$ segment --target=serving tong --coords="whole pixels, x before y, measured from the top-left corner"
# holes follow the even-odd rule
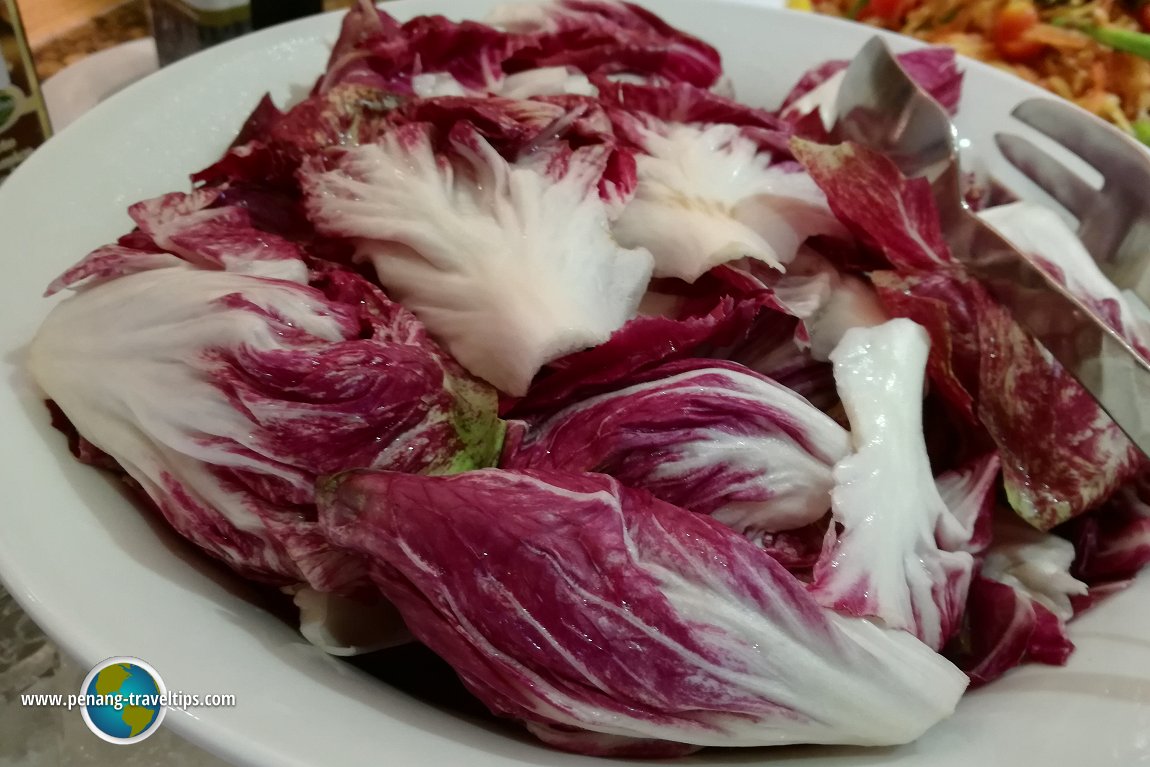
[[[943,107],[907,75],[881,38],[875,36],[862,49],[846,70],[835,104],[837,117],[832,134],[837,141],[849,140],[890,157],[907,178],[924,178],[930,183],[941,220],[942,234],[953,255],[1083,386],[1143,453],[1150,457],[1150,363],[1099,316],[971,210],[963,195],[955,127]],[[1079,234],[1094,259],[1116,284],[1141,296],[1150,295],[1150,179],[1150,157],[1116,129],[1052,99],[1032,99],[1020,104],[1013,114],[1094,165],[1106,180],[1101,190],[1095,189],[1027,140],[1017,136],[1000,134],[997,141],[1005,157],[1080,220]]]

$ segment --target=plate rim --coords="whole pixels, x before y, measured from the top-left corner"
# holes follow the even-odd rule
[[[115,94],[65,129],[20,167],[0,190],[0,208],[6,198],[25,178],[32,178],[49,159],[55,142],[70,135],[80,135],[88,126],[112,119],[121,106],[148,88],[157,88],[202,70],[207,62],[230,57],[299,35],[310,36],[310,43],[322,43],[325,24],[332,24],[345,12],[335,11],[266,30],[225,43],[167,67]],[[102,659],[74,628],[67,628],[67,619],[58,607],[37,601],[29,577],[17,571],[4,556],[7,547],[0,542],[0,579],[21,606],[61,649],[85,666]],[[234,739],[234,734],[214,717],[177,716],[168,716],[167,722],[176,733],[212,753],[239,764],[275,764],[283,755],[247,741]],[[926,44],[905,36],[859,25],[846,20],[820,16],[813,23],[850,29],[849,34],[861,42],[871,35],[881,35],[900,50],[924,48]],[[985,63],[960,56],[960,66],[966,72],[980,72],[979,77],[1009,82],[1011,88],[1028,90],[1034,96],[1056,97],[1034,85]],[[811,15],[805,12],[786,9],[758,0],[676,0],[684,5],[694,5],[701,8],[719,5],[752,7],[769,17],[773,14]],[[446,4],[446,0],[394,0],[385,6],[388,11],[405,18],[412,12],[426,12]],[[658,0],[639,0],[641,4],[658,10]],[[566,761],[561,755],[555,754],[554,764]],[[44,303],[44,314],[54,304]],[[17,344],[26,343],[28,339],[14,339]],[[484,0],[475,0],[474,5],[487,4]],[[5,360],[5,369],[11,369],[10,360]],[[10,385],[4,396],[12,394]],[[0,339],[7,334],[0,330]]]

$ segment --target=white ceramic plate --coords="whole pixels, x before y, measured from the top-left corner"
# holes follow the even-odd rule
[[[134,201],[186,187],[186,175],[212,162],[225,147],[250,109],[268,89],[281,104],[312,82],[322,68],[340,19],[332,15],[281,27],[231,43],[171,67],[119,94],[61,133],[0,188],[0,360],[6,385],[0,388],[0,569],[9,588],[44,628],[84,665],[121,654],[141,657],[157,668],[170,688],[191,693],[234,693],[236,708],[170,713],[165,722],[191,740],[238,764],[283,767],[295,765],[464,765],[475,766],[609,764],[552,752],[499,727],[425,704],[307,645],[289,626],[252,604],[249,591],[140,514],[111,480],[71,460],[61,436],[51,429],[43,406],[21,371],[22,350],[50,305],[39,297],[47,282],[88,251],[130,230],[125,208]],[[964,700],[956,716],[908,747],[878,750],[711,751],[688,760],[693,765],[768,762],[777,767],[1037,765],[1044,767],[1125,767],[1150,760],[1150,580],[1146,580],[1075,622],[1073,636],[1080,648],[1064,670],[1030,666]],[[718,46],[743,100],[773,106],[807,67],[832,57],[849,57],[872,33],[864,27],[730,0],[648,0],[653,10]],[[989,137],[1008,123],[1010,108],[1036,90],[988,67],[970,63],[960,130],[998,171]],[[444,10],[455,16],[481,17],[493,0],[402,0],[388,6],[399,17]],[[913,47],[909,40],[891,38],[896,49]]]

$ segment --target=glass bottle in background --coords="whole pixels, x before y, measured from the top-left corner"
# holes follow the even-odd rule
[[[296,19],[321,13],[324,9],[324,0],[251,0],[251,16],[253,29],[258,30]]]
[[[160,64],[165,65],[221,42],[244,34],[254,29],[260,29],[302,17],[321,13],[325,8],[325,0],[149,0],[148,5],[153,35],[156,41]],[[335,7],[346,6],[351,2],[329,1]]]
[[[237,37],[252,30],[250,0],[149,0],[148,6],[153,34],[156,41],[159,63],[163,66],[224,41]]]
[[[15,0],[0,0],[0,51],[3,61],[0,65],[0,183],[49,136],[51,130],[31,56]]]

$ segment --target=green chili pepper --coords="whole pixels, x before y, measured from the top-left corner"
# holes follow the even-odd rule
[[[869,4],[870,0],[855,0],[854,2],[848,10],[847,17],[856,21]]]
[[[1100,43],[1118,51],[1129,53],[1143,58],[1150,59],[1150,35],[1121,28],[1108,26],[1092,26],[1088,25],[1075,27],[1080,31],[1091,37]]]

